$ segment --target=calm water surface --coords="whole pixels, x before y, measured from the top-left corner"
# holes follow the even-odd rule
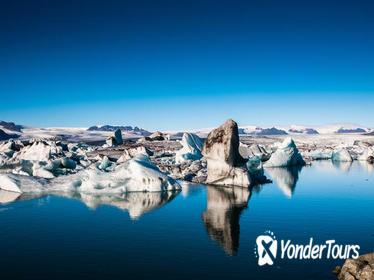
[[[340,265],[345,261],[328,259],[314,260],[276,260],[274,265],[259,267],[254,252],[256,238],[267,230],[273,231],[278,239],[291,239],[293,243],[306,244],[312,236],[316,244],[332,239],[341,244],[360,244],[360,254],[374,252],[374,178],[371,165],[360,163],[334,165],[329,161],[322,161],[301,169],[270,169],[266,171],[274,183],[256,187],[251,190],[239,188],[230,189],[201,185],[183,185],[183,191],[178,193],[151,194],[135,193],[121,196],[51,195],[41,197],[0,192],[0,240],[1,244],[0,263],[1,279],[69,279],[74,278],[97,279],[280,279],[337,279],[331,272],[336,265]]]

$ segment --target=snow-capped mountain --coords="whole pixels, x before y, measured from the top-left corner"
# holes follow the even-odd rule
[[[328,124],[321,126],[304,126],[300,125],[280,126],[267,126],[263,127],[253,126],[240,126],[240,130],[241,128],[245,134],[270,135],[277,135],[284,134],[285,131],[288,134],[349,134],[353,133],[360,134],[366,133],[370,131],[370,129],[366,127],[354,124],[346,123],[338,123],[336,124]],[[259,131],[262,132],[269,132],[267,133],[255,133]]]
[[[320,126],[287,125],[263,126],[249,125],[239,126],[239,134],[244,135],[256,135],[260,136],[273,135],[312,135],[323,134],[327,135],[342,134],[363,134],[367,133],[371,131],[371,129],[364,126],[348,123],[338,123],[334,124],[328,124]],[[196,134],[202,137],[206,137],[207,135],[213,128],[202,128],[204,129],[182,130],[166,131],[169,133],[174,135],[181,134],[181,132],[191,132]]]
[[[18,125],[10,122],[0,122],[0,129],[2,132],[3,140],[7,140],[11,134],[11,138],[28,139],[32,138],[47,139],[55,138],[60,139],[64,139],[70,141],[82,141],[86,142],[95,141],[102,141],[112,134],[114,129],[121,128],[124,139],[135,139],[151,133],[143,129],[137,127],[123,126],[118,126],[110,125],[78,128],[70,127],[55,127],[43,128]],[[244,135],[254,135],[258,136],[275,135],[312,135],[321,134],[326,135],[349,134],[369,134],[374,132],[371,129],[360,125],[345,123],[338,123],[336,124],[329,124],[321,126],[304,126],[300,125],[278,126],[259,126],[253,125],[239,126],[239,134]],[[177,138],[182,136],[184,132],[191,132],[205,138],[213,128],[203,128],[201,129],[163,131]]]

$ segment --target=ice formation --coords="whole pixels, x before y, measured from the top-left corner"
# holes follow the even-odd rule
[[[260,156],[256,156],[258,155],[251,157],[249,157],[247,163],[246,163],[250,177],[251,178],[253,182],[257,182],[259,183],[266,182],[268,181],[264,175],[264,171],[262,162]]]
[[[332,153],[332,160],[335,161],[352,162],[353,160],[349,152],[345,149],[342,149],[338,151]]]
[[[76,173],[55,178],[50,171],[42,167],[35,168],[36,164],[32,164],[33,172],[33,176],[29,176],[17,174],[0,174],[0,189],[17,192],[34,192],[57,191],[64,191],[84,193],[124,193],[134,191],[149,191],[147,192],[173,190],[180,189],[180,185],[174,180],[160,171],[157,166],[150,161],[148,156],[140,154],[122,164],[111,166],[107,157],[104,157],[97,165],[93,165]],[[46,172],[50,172],[49,174],[43,174]]]
[[[175,158],[177,163],[184,162],[182,161],[189,160],[197,160],[201,158],[202,156],[201,151],[203,147],[204,143],[204,142],[201,138],[194,134],[190,133],[184,133],[181,142],[183,148],[178,151],[177,150],[176,156]]]
[[[107,172],[96,169],[85,170],[79,173],[78,185],[77,189],[81,192],[94,193],[122,193],[134,191],[162,191],[179,189],[180,185],[175,181],[160,171],[158,167],[150,161],[148,156],[142,154],[138,154],[133,158],[120,165],[114,167],[112,171]]]
[[[294,142],[291,138],[287,137],[281,144],[280,143],[277,150],[271,156],[269,160],[264,163],[264,167],[283,167],[301,165],[305,165],[305,163]]]
[[[106,141],[106,145],[111,146],[113,146],[122,145],[123,143],[122,133],[120,129],[116,129],[113,135],[114,136],[109,136]]]
[[[210,132],[204,144],[202,153],[207,160],[207,175],[208,173],[207,184],[243,186],[248,187],[250,184],[250,178],[246,164],[246,160],[239,154],[239,143],[238,126],[233,120],[229,119],[220,127]]]

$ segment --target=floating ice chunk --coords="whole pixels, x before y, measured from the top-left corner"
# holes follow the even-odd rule
[[[199,160],[202,156],[201,151],[204,144],[204,142],[201,138],[196,135],[192,133],[184,133],[181,142],[183,148],[176,152],[176,163],[180,163],[186,160]]]
[[[108,157],[106,156],[104,156],[101,162],[98,167],[98,168],[102,170],[106,170],[110,165],[111,167],[111,162],[110,162]]]
[[[3,204],[12,202],[18,198],[21,194],[17,192],[1,190],[0,188],[0,204]]]
[[[247,160],[242,157],[239,153],[239,139],[237,123],[230,119],[218,128],[211,131],[204,142],[202,153],[207,160],[207,184],[238,186],[247,187],[251,184],[250,177],[246,164]]]
[[[180,185],[175,181],[160,171],[156,165],[151,162],[147,156],[140,154],[129,160],[124,163],[117,166],[110,172],[105,172],[97,169],[85,170],[79,173],[80,187],[78,187],[79,192],[92,193],[122,193],[134,191],[147,191],[151,192],[156,191],[162,191],[180,189]]]
[[[249,146],[241,142],[239,144],[239,152],[242,157],[245,158],[253,157],[254,155],[253,151],[251,150]]]
[[[54,175],[51,171],[47,170],[45,165],[42,165],[36,162],[35,162],[32,167],[32,175],[35,176],[45,178],[52,178],[56,177]]]
[[[59,154],[61,155],[63,151],[62,152],[62,147],[58,146],[56,146],[53,142],[49,144],[46,143],[42,141],[36,141],[30,146],[26,146],[19,152],[15,153],[13,157],[17,159],[29,160],[36,161],[47,161],[52,158],[52,155]]]
[[[161,131],[157,131],[155,132],[148,137],[149,139],[154,140],[162,141],[166,140],[170,140],[170,135],[165,133],[159,132]]]
[[[0,189],[2,190],[14,192],[20,193],[22,192],[19,187],[20,181],[11,176],[4,174],[0,174]]]
[[[331,159],[332,157],[332,152],[327,152],[316,150],[317,151],[312,151],[308,153],[307,153],[304,155],[312,160],[322,160]]]
[[[352,162],[353,160],[349,152],[345,149],[341,149],[341,150],[334,152],[333,152],[332,156],[332,160],[335,161]]]
[[[113,146],[122,145],[123,143],[122,133],[120,129],[117,129],[114,133],[114,135],[107,138],[106,143],[109,146]]]
[[[255,156],[248,158],[247,165],[248,171],[253,181],[261,182],[264,178],[264,173],[263,166],[261,160],[262,159],[258,156]]]
[[[285,167],[290,166],[305,165],[305,163],[294,142],[291,138],[287,137],[282,143],[278,145],[278,149],[271,156],[269,160],[264,163],[264,167]]]
[[[370,156],[374,156],[374,151],[372,149],[368,148],[366,148],[360,156],[359,154],[358,160],[361,161],[368,161],[368,160]]]
[[[67,157],[61,159],[61,164],[64,168],[71,169],[75,169],[76,167],[76,162],[73,160],[69,158],[65,158]]]
[[[128,150],[124,150],[124,153],[118,158],[117,163],[122,163],[135,156],[138,154],[142,154],[148,156],[152,156],[153,154],[154,153],[144,146],[139,146],[139,147],[127,149]]]
[[[255,144],[254,144],[249,147],[253,155],[258,156],[260,157],[261,161],[265,161],[269,159],[270,158],[270,154],[265,150],[265,148],[259,145]]]
[[[60,191],[63,190],[65,191],[66,189],[60,181],[56,182],[57,184],[55,185],[48,179],[37,177],[28,176],[16,174],[0,174],[0,189],[5,190],[18,192],[23,193],[38,193],[48,191],[56,190]],[[69,182],[72,177],[66,176],[62,176],[68,178]],[[68,190],[73,190],[72,188]]]

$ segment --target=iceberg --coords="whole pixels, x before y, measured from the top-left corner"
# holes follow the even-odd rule
[[[298,150],[293,140],[294,139],[287,137],[282,143],[278,145],[278,149],[271,156],[269,160],[264,163],[264,167],[285,167],[290,166],[305,165],[305,162]]]
[[[249,157],[247,163],[246,163],[249,174],[253,182],[264,183],[264,182],[268,182],[267,178],[264,175],[264,171],[262,162],[260,156],[252,156],[254,157]]]
[[[175,159],[176,159],[176,163],[180,163],[186,160],[198,160],[203,157],[202,156],[201,151],[203,147],[204,143],[204,142],[201,138],[196,135],[192,133],[184,133],[181,142],[183,148],[178,151],[177,151]]]
[[[51,143],[50,145],[43,141],[36,141],[30,146],[26,146],[22,148],[19,152],[14,153],[13,158],[22,160],[39,161],[47,161],[52,158],[53,153],[54,154],[62,154],[62,147],[55,145],[55,143]]]
[[[12,202],[16,200],[21,194],[17,192],[1,190],[0,188],[0,204],[4,204]]]
[[[374,156],[374,151],[372,149],[368,148],[364,150],[358,158],[359,161],[368,161],[370,162],[369,158]]]
[[[326,152],[318,150],[317,150],[305,154],[306,157],[312,160],[322,160],[331,159],[332,157],[332,152]]]
[[[0,174],[0,190],[9,191],[20,193],[27,192],[40,192],[44,191],[48,181],[47,180],[43,178],[39,178],[16,174]]]
[[[19,193],[21,193],[21,191],[19,187],[19,182],[18,182],[14,179],[11,178],[4,174],[0,174],[0,189],[5,191],[9,191]]]
[[[350,162],[354,161],[353,160],[349,152],[345,149],[342,149],[338,151],[332,153],[332,160],[335,161]]]
[[[102,170],[93,165],[86,169],[82,170],[75,174],[57,177],[57,178],[46,179],[38,177],[33,177],[16,174],[2,174],[0,177],[0,189],[18,192],[47,192],[52,191],[102,194],[134,192],[138,191],[143,192],[155,192],[171,190],[176,190],[181,188],[177,182],[160,171],[156,165],[151,162],[147,156],[140,154],[122,164],[115,166],[108,171]]]
[[[123,193],[135,191],[144,191],[153,192],[180,189],[180,185],[174,180],[161,172],[157,166],[151,162],[148,156],[142,154],[138,154],[133,158],[120,165],[114,167],[113,171],[107,172],[96,169],[84,170],[78,173],[80,186],[76,188],[79,192],[90,193]]]
[[[246,164],[247,160],[242,157],[239,153],[239,139],[237,123],[230,119],[218,128],[211,131],[205,141],[202,152],[207,160],[207,178],[206,183],[209,184],[231,186],[238,186],[247,187],[251,184],[250,177]]]
[[[122,145],[123,143],[122,133],[120,129],[116,129],[113,135],[114,136],[109,136],[106,140],[106,145],[110,146],[109,147],[113,146]]]

